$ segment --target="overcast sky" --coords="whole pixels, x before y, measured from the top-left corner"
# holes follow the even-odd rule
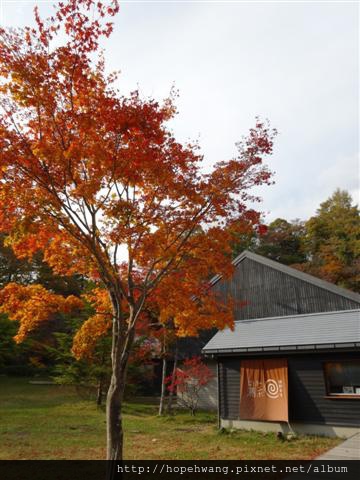
[[[157,1],[123,1],[115,23],[114,33],[105,45],[107,62],[110,69],[121,69],[120,86],[125,93],[138,88],[144,94],[160,99],[167,97],[173,83],[179,91],[178,115],[172,126],[178,140],[199,139],[207,166],[236,155],[235,143],[254,125],[255,116],[266,117],[279,132],[269,166],[275,173],[275,185],[260,190],[263,200],[261,208],[270,220],[280,216],[287,219],[306,218],[314,214],[317,207],[338,187],[350,191],[355,201],[359,201],[359,2],[302,2],[168,1]],[[31,22],[33,6],[38,3],[43,14],[49,13],[53,2],[13,0],[0,0],[1,23],[17,27]]]

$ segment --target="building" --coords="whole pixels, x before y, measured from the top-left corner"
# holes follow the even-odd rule
[[[229,293],[236,301],[234,315],[236,320],[234,332],[228,329],[218,333],[203,347],[203,352],[217,371],[217,380],[207,387],[210,393],[207,405],[205,394],[202,398],[202,407],[218,407],[220,425],[226,427],[236,427],[278,431],[282,430],[347,436],[359,429],[360,409],[360,295],[250,252],[243,252],[234,262],[235,270],[231,279],[214,278],[212,282],[217,292],[225,298]],[[274,399],[270,399],[280,387],[281,393]],[[271,391],[267,391],[266,386],[271,386]],[[218,393],[214,403],[214,392]]]

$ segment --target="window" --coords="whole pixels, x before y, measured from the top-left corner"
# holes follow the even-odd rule
[[[332,396],[356,396],[360,397],[360,360],[353,361],[335,362],[324,363],[325,383],[326,383],[327,395]]]

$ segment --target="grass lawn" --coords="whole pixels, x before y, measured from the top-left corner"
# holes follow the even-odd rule
[[[28,379],[0,377],[0,459],[105,459],[105,410],[97,408],[94,402],[80,398],[72,387],[44,385],[30,385]],[[216,428],[216,419],[213,414],[200,413],[194,418],[183,412],[173,417],[157,417],[157,406],[137,403],[127,403],[124,409],[125,437],[125,458],[129,460],[138,459],[206,459],[233,460],[288,459],[311,459],[338,444],[340,440],[320,437],[300,437],[291,441],[281,441],[273,434],[240,431],[233,433],[219,433]]]

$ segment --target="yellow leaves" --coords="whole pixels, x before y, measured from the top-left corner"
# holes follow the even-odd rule
[[[84,358],[91,358],[94,349],[99,339],[107,334],[112,325],[111,320],[108,315],[96,314],[85,321],[74,337],[73,343],[72,352],[77,359]]]
[[[84,306],[84,302],[79,298],[72,295],[65,297],[53,293],[47,290],[41,285],[37,284],[25,286],[14,283],[10,283],[0,291],[0,313],[6,313],[11,320],[20,322],[19,329],[15,339],[17,343],[21,342],[42,323],[51,319],[55,314],[60,313],[68,314],[77,310],[81,310]],[[103,289],[97,288],[83,297],[92,304],[95,309],[96,314],[87,319],[74,337],[73,348],[73,353],[77,358],[84,357],[91,357],[92,352],[99,338],[106,334],[111,326],[111,304],[107,292]]]
[[[108,292],[102,288],[95,288],[82,297],[91,304],[96,313],[87,319],[82,325],[74,337],[73,342],[72,352],[77,359],[82,358],[91,358],[95,347],[100,338],[107,334],[112,324],[112,308]]]
[[[68,313],[74,310],[83,308],[83,302],[78,298],[71,295],[66,298],[55,294],[47,290],[41,285],[36,284],[32,285],[24,286],[14,283],[10,283],[0,291],[0,313],[6,313],[11,320],[18,321],[20,325],[19,330],[15,338],[18,343],[22,342],[30,332],[37,328],[41,323],[49,320],[55,313]]]
[[[106,316],[112,316],[112,307],[109,295],[105,289],[101,288],[94,288],[88,293],[83,295],[84,299],[91,303],[94,308],[98,314],[102,314]]]
[[[84,304],[82,300],[74,295],[69,295],[71,296],[66,297],[63,302],[61,311],[64,313],[70,313],[75,310],[79,310],[83,308]]]

